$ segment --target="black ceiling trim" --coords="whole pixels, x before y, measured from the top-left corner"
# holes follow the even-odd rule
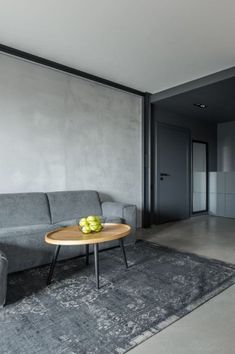
[[[198,79],[193,80],[185,83],[168,89],[151,95],[151,103],[154,103],[164,99],[196,89],[205,86],[221,81],[227,79],[231,78],[235,76],[235,66],[229,68]]]
[[[23,51],[1,44],[0,45],[0,52],[8,54],[39,64],[58,70],[64,72],[89,80],[108,86],[114,88],[127,92],[140,96],[144,97],[146,93],[127,86],[111,81],[83,71],[78,70],[74,68],[58,63]]]

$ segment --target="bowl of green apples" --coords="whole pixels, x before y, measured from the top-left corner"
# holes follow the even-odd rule
[[[100,217],[91,215],[91,216],[80,218],[82,219],[78,220],[78,224],[81,230],[84,234],[88,234],[92,232],[98,233],[99,232],[103,229],[103,225],[102,225]]]

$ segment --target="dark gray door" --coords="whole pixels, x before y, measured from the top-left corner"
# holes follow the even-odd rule
[[[188,129],[180,128],[174,126],[162,124],[156,124],[155,136],[157,136],[155,149],[156,153],[155,166],[155,202],[154,223],[162,223],[187,218],[190,214],[190,171],[189,167],[190,149],[190,134]]]

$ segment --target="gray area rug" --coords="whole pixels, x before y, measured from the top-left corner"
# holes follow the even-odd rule
[[[45,284],[48,272],[47,266],[11,275],[9,279],[8,300],[6,307],[0,311],[0,353],[35,354],[64,353],[68,354],[79,353],[103,353],[124,353],[175,321],[214,296],[235,282],[235,267],[222,262],[208,259],[141,241],[134,246],[125,247],[130,268],[125,270],[119,247],[114,249],[100,253],[101,290],[96,290],[92,256],[90,265],[86,267],[84,257],[58,263],[55,272],[55,281],[48,288]]]

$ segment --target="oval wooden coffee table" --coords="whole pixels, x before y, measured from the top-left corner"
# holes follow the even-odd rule
[[[47,281],[47,284],[50,284],[55,266],[61,246],[82,245],[86,245],[86,264],[89,264],[89,245],[92,244],[94,245],[95,271],[97,288],[99,289],[99,262],[98,247],[100,243],[102,243],[114,240],[119,240],[120,248],[121,248],[126,268],[128,268],[124,245],[123,238],[129,235],[131,231],[131,227],[126,224],[117,224],[105,223],[102,231],[98,233],[83,234],[80,229],[77,225],[66,227],[50,232],[45,235],[45,241],[50,244],[56,245],[55,251],[51,265]]]

